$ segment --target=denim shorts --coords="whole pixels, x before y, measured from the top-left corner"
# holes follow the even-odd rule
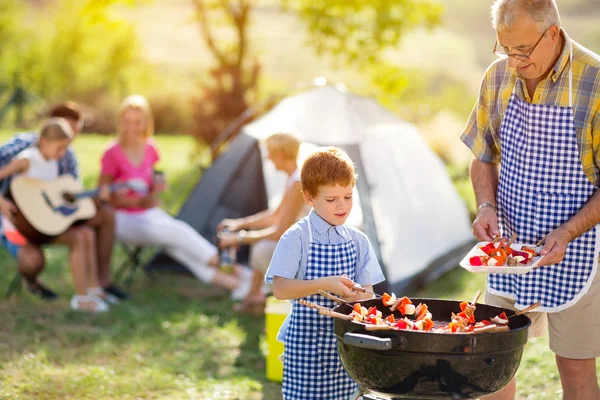
[[[0,233],[0,242],[5,249],[15,258],[17,258],[17,253],[21,246],[13,244],[5,237],[4,233]]]

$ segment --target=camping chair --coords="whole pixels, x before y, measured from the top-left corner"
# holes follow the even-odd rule
[[[5,295],[6,299],[9,299],[13,294],[18,292],[21,290],[22,286],[22,278],[20,272],[17,270],[14,277],[9,285],[9,286]]]
[[[14,278],[11,281],[9,285],[5,294],[6,299],[9,299],[13,294],[18,292],[21,290],[22,286],[22,282],[21,275],[17,268],[15,272]],[[8,255],[8,253],[7,253],[4,249],[0,250],[1,255],[3,258],[8,257],[13,258]]]
[[[125,253],[126,259],[121,264],[114,275],[114,280],[119,281],[125,274],[124,285],[129,288],[133,282],[134,277],[139,269],[143,268],[143,263],[142,254],[144,250],[144,247],[139,245],[132,245],[125,243],[121,243],[121,247]],[[144,269],[147,275],[150,279],[152,278],[148,271]]]

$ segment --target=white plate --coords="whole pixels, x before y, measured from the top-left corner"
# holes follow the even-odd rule
[[[487,273],[510,274],[524,274],[529,272],[536,267],[543,257],[541,256],[534,257],[527,265],[513,266],[474,266],[470,265],[469,260],[471,257],[483,255],[485,254],[479,248],[490,242],[486,241],[484,242],[480,242],[475,245],[463,259],[460,263],[461,267],[473,273]],[[510,246],[515,250],[519,250],[524,246],[533,246],[531,245],[514,243]],[[538,250],[542,249],[538,246]]]

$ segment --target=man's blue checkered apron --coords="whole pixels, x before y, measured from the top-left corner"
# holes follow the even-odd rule
[[[336,338],[333,332],[333,319],[319,314],[316,310],[300,305],[297,300],[293,303],[290,325],[285,338],[283,382],[283,396],[285,400],[347,400],[357,387],[356,383],[350,378],[344,369],[338,356]],[[345,273],[350,279],[355,280],[357,257],[357,250],[352,240],[342,244],[315,244],[312,239],[312,230],[309,219],[308,224],[310,244],[306,270],[304,279],[311,280],[329,276],[339,276]],[[319,295],[311,295],[304,299],[331,309],[336,303]]]
[[[517,232],[519,243],[533,244],[574,216],[595,192],[596,188],[589,180],[583,170],[579,154],[572,107],[572,52],[571,48],[569,72],[569,107],[530,104],[518,98],[513,90],[500,130],[501,154],[501,167],[497,197],[498,219],[502,236],[509,237]],[[587,292],[597,269],[597,225],[573,241],[568,245],[564,260],[557,264],[537,268],[524,275],[510,275],[490,274],[488,278],[488,289],[491,293],[516,300],[515,308],[521,309],[539,301],[543,306],[534,311],[557,312],[572,306]]]

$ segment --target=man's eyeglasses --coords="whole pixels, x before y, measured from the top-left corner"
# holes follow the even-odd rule
[[[544,37],[548,29],[546,29],[538,40],[529,52],[525,53],[510,53],[510,49],[506,47],[498,47],[498,42],[497,40],[494,46],[493,52],[496,56],[503,57],[512,57],[518,60],[525,61],[529,60],[532,53],[534,52],[538,45]]]

